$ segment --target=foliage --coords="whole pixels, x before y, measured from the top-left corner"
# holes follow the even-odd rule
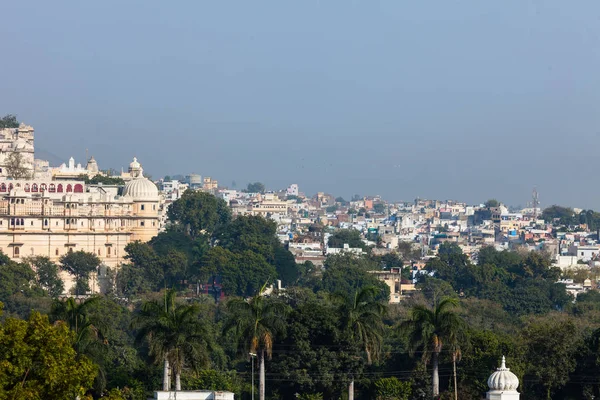
[[[91,387],[96,371],[95,367],[87,358],[75,358],[75,350],[71,347],[72,335],[67,326],[63,324],[50,325],[47,317],[34,311],[27,321],[12,318],[8,318],[0,328],[0,395],[0,399],[46,399],[69,400],[82,395]]]
[[[24,260],[25,264],[29,265],[33,271],[37,274],[37,284],[46,291],[51,297],[55,298],[62,294],[64,290],[64,284],[62,280],[59,276],[59,268],[57,264],[51,261],[48,257],[42,256],[36,256],[34,257],[30,257]]]
[[[380,202],[373,204],[373,211],[376,213],[381,214],[385,212],[386,208],[384,203],[378,203]]]
[[[365,249],[366,247],[365,243],[362,241],[361,236],[359,231],[352,229],[339,229],[330,236],[329,235],[328,245],[329,247],[338,248],[343,248],[344,244],[348,244],[350,248],[360,248]]]
[[[110,185],[123,186],[126,184],[122,178],[115,176],[107,176],[99,174],[96,175],[90,179],[87,174],[83,174],[79,176],[79,179],[84,180],[86,184],[90,184],[95,185],[99,184],[106,185]]]
[[[218,198],[207,192],[188,190],[184,192],[182,196],[170,205],[167,214],[170,221],[180,223],[193,239],[202,234],[206,233],[210,234],[219,228],[228,224],[231,219],[231,212],[226,202],[222,199]]]
[[[498,207],[500,206],[500,202],[498,200],[494,199],[488,199],[484,204],[485,207],[489,209],[489,208],[493,208]]]
[[[5,161],[7,176],[17,180],[21,179],[25,179],[29,178],[32,174],[31,168],[26,165],[26,161],[23,156],[20,152],[12,152],[6,157]]]
[[[395,377],[390,377],[388,378],[381,378],[374,382],[375,400],[408,400],[412,393],[410,382],[403,382]]]
[[[246,190],[246,192],[251,193],[264,193],[266,189],[264,184],[260,182],[255,182],[253,183],[248,183]]]
[[[325,263],[325,270],[323,273],[321,282],[316,285],[315,290],[324,290],[330,293],[342,293],[349,296],[354,293],[358,289],[369,286],[377,287],[380,290],[376,298],[388,300],[389,296],[389,287],[384,283],[380,281],[372,274],[368,272],[378,269],[376,264],[371,260],[365,256],[357,256],[347,253],[328,257]]]
[[[17,119],[16,115],[10,114],[8,114],[1,118],[0,119],[0,129],[11,128],[17,128],[19,127],[19,123]]]
[[[91,272],[96,272],[101,263],[101,262],[97,255],[82,250],[75,252],[70,252],[64,255],[60,258],[61,268],[76,278],[75,294],[84,294],[90,291],[89,282],[89,276]]]

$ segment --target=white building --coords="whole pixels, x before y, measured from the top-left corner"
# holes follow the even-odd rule
[[[486,393],[486,400],[519,400],[520,395],[517,389],[519,385],[519,381],[516,375],[511,372],[509,368],[506,369],[505,358],[503,355],[501,365],[488,379],[487,383],[490,390]]]
[[[297,184],[292,184],[287,188],[286,193],[289,196],[298,196],[299,194],[299,188]]]

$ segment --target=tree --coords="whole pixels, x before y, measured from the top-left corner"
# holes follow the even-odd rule
[[[249,352],[257,355],[259,363],[259,396],[260,400],[265,400],[265,361],[267,357],[271,359],[274,339],[277,334],[283,332],[285,328],[285,316],[288,311],[288,307],[277,299],[267,298],[261,295],[266,285],[263,285],[262,290],[249,300],[237,298],[231,299],[227,304],[227,309],[230,314],[228,322],[225,327],[225,332],[232,332],[240,350],[245,354]]]
[[[171,367],[175,377],[175,391],[181,391],[181,373],[185,364],[188,363],[195,368],[208,363],[208,351],[211,347],[211,341],[205,327],[198,318],[199,309],[197,304],[185,305],[176,303],[176,292],[168,289],[165,293],[165,300],[154,300],[143,303],[140,313],[135,317],[133,325],[138,329],[136,339],[138,343],[144,341],[148,344],[151,355],[157,363],[164,362],[163,377],[163,391],[170,391],[169,371]]]
[[[50,296],[55,298],[62,294],[64,290],[64,283],[59,276],[59,268],[57,264],[51,261],[48,257],[42,256],[36,256],[25,259],[25,263],[27,264],[36,272],[38,285],[46,291]]]
[[[216,197],[210,193],[198,191],[194,191],[187,189],[179,199],[172,203],[168,210],[167,215],[172,222],[176,222],[184,226],[189,235],[195,238],[204,233],[212,233],[217,229],[226,225],[231,221],[231,212],[226,202],[222,199]]]
[[[0,394],[1,399],[46,399],[69,400],[82,396],[92,385],[96,371],[95,366],[86,358],[75,358],[76,353],[72,346],[73,335],[65,324],[50,324],[46,316],[33,312],[27,321],[13,318],[8,318],[0,327]]]
[[[261,216],[238,216],[218,235],[219,243],[222,247],[230,250],[235,253],[240,253],[244,251],[251,251],[264,257],[266,261],[274,265],[275,259],[274,249],[280,244],[276,234],[277,225],[274,221],[266,219]]]
[[[384,203],[375,203],[373,206],[373,211],[376,213],[380,214],[384,213],[386,208]]]
[[[106,185],[111,185],[122,186],[126,184],[123,179],[119,177],[113,176],[107,176],[98,174],[90,179],[87,174],[82,176],[86,184],[91,184],[95,185],[99,184]]]
[[[343,248],[344,244],[348,244],[350,248],[366,248],[366,244],[362,241],[360,232],[354,229],[339,229],[330,236],[328,242],[328,247],[339,248]]]
[[[485,207],[489,209],[490,208],[494,208],[499,206],[500,204],[500,202],[498,200],[494,199],[488,199],[484,204]]]
[[[26,161],[21,153],[16,151],[12,151],[6,158],[5,165],[6,163],[6,171],[8,176],[16,180],[29,178],[31,176],[32,172],[31,168],[27,165]]]
[[[16,115],[11,114],[7,114],[2,118],[0,120],[0,129],[11,128],[17,128],[19,127],[19,123],[17,119]]]
[[[265,186],[263,183],[259,182],[255,182],[253,183],[249,183],[247,186],[246,192],[251,193],[261,193],[261,194],[265,192]]]
[[[368,365],[371,365],[373,359],[377,359],[381,351],[383,340],[383,317],[387,308],[382,303],[376,300],[379,290],[375,287],[370,286],[357,289],[352,297],[342,294],[342,303],[339,311],[342,318],[342,331],[347,333],[351,341],[364,350]],[[349,388],[350,397],[353,399],[354,381],[352,378]]]
[[[564,386],[569,380],[569,375],[575,370],[576,362],[574,355],[582,344],[580,333],[573,320],[563,316],[553,315],[549,317],[536,318],[522,332],[523,341],[527,347],[526,358],[529,362],[529,367],[525,374],[535,378],[533,382],[538,382],[539,394],[547,399],[552,399],[556,390]]]
[[[437,303],[432,309],[423,305],[415,305],[412,309],[410,315],[410,319],[401,325],[409,334],[409,341],[412,353],[418,348],[422,349],[424,360],[431,359],[432,369],[432,389],[434,398],[439,395],[439,357],[444,345],[455,346],[463,328],[464,323],[455,310],[458,305],[458,300],[454,298],[445,298]]]
[[[390,377],[388,378],[381,378],[374,382],[375,400],[408,400],[410,397],[412,392],[411,387],[409,382],[403,382],[395,377]]]
[[[89,282],[89,276],[91,272],[97,271],[97,268],[100,266],[101,262],[97,255],[82,250],[75,252],[70,252],[64,255],[60,258],[61,268],[76,278],[75,294],[84,294],[90,291]]]

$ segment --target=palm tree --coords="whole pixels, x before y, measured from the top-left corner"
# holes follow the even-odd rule
[[[415,305],[411,311],[411,318],[402,325],[402,329],[408,330],[411,352],[414,352],[417,348],[421,348],[423,352],[423,357],[426,361],[430,359],[432,364],[432,381],[433,397],[439,396],[439,356],[444,345],[450,345],[453,355],[457,355],[458,343],[458,339],[463,329],[464,323],[455,310],[459,303],[457,299],[453,298],[445,298],[436,304],[434,308],[432,309],[423,305]]]
[[[369,286],[356,290],[352,297],[348,297],[343,295],[335,295],[342,300],[340,311],[342,326],[342,331],[349,333],[351,341],[357,343],[365,352],[367,360],[367,364],[371,365],[373,360],[378,358],[381,350],[383,339],[382,332],[384,327],[383,320],[386,310],[386,306],[379,301],[375,300],[378,291],[377,287]],[[353,391],[354,381],[352,378],[349,388],[349,399],[353,399]]]
[[[64,300],[55,300],[52,305],[51,314],[52,318],[57,321],[64,321],[75,334],[74,346],[78,354],[84,354],[86,350],[98,337],[99,332],[98,325],[98,321],[92,321],[89,314],[89,309],[100,301],[101,297],[91,297],[80,303],[77,302],[72,296]]]
[[[266,283],[257,294],[249,300],[239,299],[231,299],[227,304],[227,308],[231,315],[225,326],[225,332],[232,331],[237,341],[239,349],[245,353],[249,352],[257,355],[259,362],[259,400],[265,400],[265,357],[271,358],[274,338],[275,335],[283,331],[285,327],[285,318],[288,308],[285,304],[275,299],[271,299],[261,295],[265,288]]]
[[[181,391],[181,373],[187,361],[194,367],[208,363],[207,351],[211,348],[211,342],[205,327],[198,318],[199,309],[198,305],[184,305],[176,303],[176,292],[168,289],[165,293],[165,299],[145,302],[142,306],[140,313],[134,319],[133,325],[138,329],[136,337],[136,342],[146,341],[149,347],[150,353],[157,363],[162,362],[164,366],[163,373],[163,391],[169,391],[171,387],[169,373],[171,368],[175,376],[175,383],[176,391]]]

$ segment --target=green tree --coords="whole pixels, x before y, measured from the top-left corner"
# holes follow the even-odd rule
[[[6,115],[0,119],[0,129],[11,128],[17,128],[19,127],[19,123],[17,119],[16,115],[10,114]]]
[[[37,276],[37,284],[46,291],[50,296],[55,298],[62,294],[64,290],[64,284],[62,280],[59,276],[59,268],[57,264],[51,261],[48,257],[42,256],[36,256],[25,259],[25,263],[29,265],[35,272]]]
[[[95,366],[86,358],[76,358],[75,350],[71,347],[73,335],[65,324],[50,324],[46,316],[33,312],[27,321],[13,318],[8,318],[0,327],[0,394],[0,399],[31,399],[36,400],[47,399],[70,400],[83,395],[92,385],[96,371]]]
[[[348,297],[342,294],[342,304],[340,308],[340,312],[342,325],[342,331],[348,334],[352,343],[356,343],[357,346],[364,350],[366,356],[367,364],[371,365],[373,359],[378,359],[380,354],[383,342],[383,331],[384,327],[383,320],[386,311],[386,307],[379,301],[375,299],[379,293],[378,288],[369,286],[355,291],[354,296]],[[352,380],[349,389],[353,398],[354,380]]]
[[[376,213],[381,214],[385,212],[386,208],[384,203],[375,203],[373,206],[373,211]]]
[[[425,360],[431,360],[432,368],[432,390],[434,398],[439,395],[439,358],[444,345],[453,346],[457,343],[460,333],[464,328],[464,323],[458,314],[455,309],[459,304],[457,299],[453,298],[445,298],[437,303],[432,309],[423,305],[415,305],[411,310],[410,315],[410,319],[400,326],[408,332],[411,350],[421,349]]]
[[[247,186],[246,192],[251,193],[264,193],[266,189],[264,184],[260,182],[255,182],[253,183],[249,183]]]
[[[227,309],[230,314],[228,322],[225,327],[225,332],[232,332],[240,350],[245,354],[249,352],[257,355],[259,363],[259,400],[265,400],[265,361],[267,357],[271,358],[275,336],[279,333],[283,333],[285,329],[285,316],[288,311],[287,306],[277,299],[267,298],[259,294],[265,289],[265,284],[262,289],[253,297],[249,300],[234,298],[227,303]]]
[[[574,355],[583,344],[580,332],[572,319],[564,316],[552,315],[548,317],[537,318],[530,322],[522,332],[522,337],[527,349],[525,358],[530,361],[525,374],[535,378],[534,391],[537,387],[539,396],[551,399],[557,390],[567,384],[570,374],[576,369],[576,359]]]
[[[60,258],[61,268],[76,278],[75,294],[85,294],[90,291],[89,282],[89,276],[91,272],[96,272],[101,263],[101,262],[97,255],[82,250],[75,252],[70,252],[64,255]]]
[[[204,233],[210,234],[217,229],[226,225],[231,221],[231,212],[226,202],[222,199],[216,197],[210,193],[190,190],[186,190],[181,197],[171,204],[168,210],[167,215],[172,222],[176,222],[182,225],[191,236],[195,238]]]
[[[145,341],[148,345],[151,355],[157,363],[164,362],[163,377],[163,391],[170,391],[169,371],[171,367],[175,377],[175,391],[181,391],[181,373],[185,364],[188,363],[195,368],[208,363],[208,351],[211,347],[211,341],[206,328],[198,318],[199,309],[197,304],[187,305],[178,304],[176,300],[176,292],[168,289],[165,293],[165,300],[154,300],[143,303],[140,313],[134,319],[133,326],[138,329],[136,339],[139,342]]]
[[[362,240],[360,232],[356,230],[352,229],[340,229],[335,232],[329,237],[328,242],[328,247],[339,248],[343,248],[344,244],[348,244],[352,248],[360,248],[365,249],[366,247],[365,243]]]
[[[484,204],[485,207],[489,209],[490,208],[494,208],[499,206],[500,204],[500,202],[498,200],[494,199],[488,199]]]
[[[410,382],[403,382],[395,377],[390,377],[388,378],[381,378],[375,381],[374,384],[375,400],[408,400],[412,393]]]

